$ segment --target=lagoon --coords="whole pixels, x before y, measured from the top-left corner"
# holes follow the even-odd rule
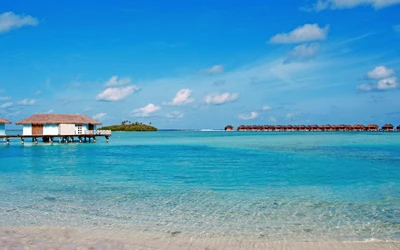
[[[245,249],[288,246],[307,249],[327,244],[346,247],[350,244],[363,244],[351,248],[370,249],[390,247],[400,247],[400,133],[362,132],[186,132],[113,133],[109,143],[100,140],[97,144],[22,144],[0,145],[0,244],[44,246],[54,244],[67,248],[81,246],[104,248],[138,246],[146,246],[150,249],[203,249],[207,247],[219,249]]]

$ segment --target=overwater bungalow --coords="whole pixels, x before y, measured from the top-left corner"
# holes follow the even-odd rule
[[[396,129],[399,133],[400,131],[400,125],[398,125]]]
[[[394,126],[391,124],[384,124],[386,125],[382,126],[382,130],[385,131],[394,131]]]
[[[368,126],[366,128],[367,131],[379,131],[379,126],[375,124],[368,124]]]
[[[97,125],[103,124],[91,118],[84,115],[72,114],[36,114],[27,118],[16,123],[18,125],[23,125],[23,136],[40,135],[70,135],[78,135],[93,134],[93,131],[95,131]]]
[[[235,128],[231,125],[227,125],[225,128],[225,131],[233,131],[234,129]]]
[[[11,124],[11,122],[5,119],[0,117],[0,135],[5,135],[5,125],[7,124]]]

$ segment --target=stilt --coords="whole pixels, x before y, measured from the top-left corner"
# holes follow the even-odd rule
[[[94,136],[94,137],[93,140],[94,138],[93,142],[96,143],[96,136]]]
[[[84,140],[85,144],[87,141],[87,137],[85,137]]]
[[[38,144],[38,138],[36,136],[35,138],[34,141],[35,139],[35,144]]]
[[[55,138],[51,137],[50,136],[49,140],[52,145],[53,143],[53,139]]]
[[[9,145],[10,141],[10,140],[7,136],[6,140],[6,144]]]
[[[108,136],[105,137],[106,139],[107,144],[109,141],[109,137]]]
[[[78,137],[79,141],[79,143],[82,143],[82,137]]]
[[[68,138],[66,137],[64,137],[65,143],[68,144]]]
[[[21,137],[21,144],[24,144],[24,139],[25,138]]]

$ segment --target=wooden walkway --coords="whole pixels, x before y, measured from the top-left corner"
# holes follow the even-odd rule
[[[106,141],[107,142],[108,142],[110,137],[111,137],[111,132],[107,133],[102,133],[84,134],[62,135],[0,135],[0,141],[3,140],[8,146],[10,143],[10,139],[19,139],[21,140],[21,144],[25,144],[25,139],[31,139],[33,143],[38,144],[39,139],[42,138],[42,141],[45,142],[53,144],[53,143],[58,141],[60,143],[72,143],[77,142],[81,143],[86,142],[91,142],[96,143],[98,137],[105,137]],[[77,141],[74,139],[77,138]]]

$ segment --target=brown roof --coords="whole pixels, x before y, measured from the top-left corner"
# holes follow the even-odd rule
[[[27,118],[16,123],[17,124],[19,125],[24,124],[87,124],[99,125],[103,124],[89,117],[84,115],[74,114],[36,114]]]
[[[0,124],[11,124],[11,122],[7,120],[0,117]]]

